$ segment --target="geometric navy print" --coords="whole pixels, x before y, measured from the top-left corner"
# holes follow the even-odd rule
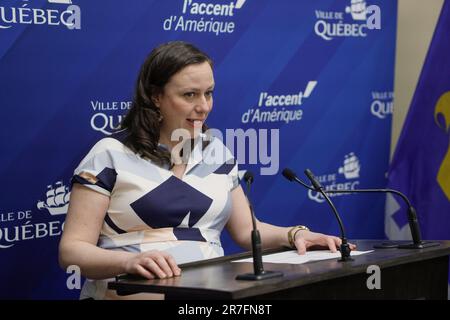
[[[92,185],[92,183],[84,178],[78,175],[74,175],[71,180],[70,183],[72,189],[74,187],[72,186],[76,183],[83,185]]]
[[[115,185],[117,174],[117,172],[113,169],[105,167],[96,177],[97,181],[95,184],[93,182],[88,180],[81,175],[74,175],[71,181],[72,188],[74,183],[78,183],[82,185],[92,185],[96,185],[110,192],[112,192],[113,189]]]
[[[153,228],[176,227],[180,225],[189,213],[188,227],[191,227],[199,221],[207,212],[213,201],[212,199],[178,178],[172,175],[171,177],[154,189],[130,205],[139,217],[148,225]]]
[[[112,229],[119,234],[123,234],[127,232],[126,231],[118,227],[111,219],[109,215],[109,213],[106,213],[104,220],[107,225]]]
[[[178,240],[197,241],[201,241],[205,242],[206,240],[202,235],[199,229],[197,228],[175,228],[174,227],[173,232],[175,236]]]
[[[235,167],[236,163],[234,158],[233,158],[226,162],[213,172],[216,174],[229,174],[234,167]]]
[[[117,172],[113,169],[106,167],[96,176],[98,180],[96,184],[97,185],[110,192],[112,192],[113,189],[116,181]]]
[[[98,141],[75,170],[72,183],[80,183],[89,188],[110,197],[109,205],[104,220],[97,245],[101,248],[131,252],[144,252],[150,248],[169,252],[180,263],[222,256],[224,251],[220,245],[220,233],[226,224],[232,209],[230,193],[238,184],[237,172],[238,166],[236,162],[224,164],[224,160],[233,158],[230,152],[219,139],[211,139],[212,150],[223,150],[224,153],[213,154],[208,152],[201,153],[203,161],[197,162],[197,153],[191,153],[188,158],[196,161],[185,174],[188,178],[183,181],[170,173],[168,166],[160,166],[134,153],[122,143],[126,141],[128,131],[123,131]],[[86,280],[83,289],[82,297],[105,298],[106,280]],[[165,145],[159,144],[157,148],[164,149]]]

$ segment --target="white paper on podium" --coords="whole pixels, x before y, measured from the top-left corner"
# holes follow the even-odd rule
[[[287,251],[263,256],[263,263],[279,263],[296,264],[300,264],[312,261],[326,260],[328,259],[339,258],[341,255],[339,251],[334,253],[328,250],[307,251],[305,255],[299,255],[296,250]],[[351,251],[351,256],[355,256],[369,253],[375,250],[370,250],[368,251]],[[246,259],[236,260],[231,262],[253,262],[253,258],[248,258]]]

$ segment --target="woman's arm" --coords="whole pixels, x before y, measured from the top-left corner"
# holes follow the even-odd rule
[[[122,273],[129,273],[138,274],[150,279],[156,277],[163,278],[181,274],[180,270],[171,256],[163,252],[153,251],[142,253],[135,253],[116,251],[99,248],[97,243],[109,203],[109,197],[89,189],[78,184],[74,184],[71,192],[70,203],[59,248],[59,262],[62,268],[66,269],[70,264],[79,266],[83,275],[91,279],[106,279]]]
[[[247,250],[251,250],[251,239],[252,223],[250,209],[246,197],[240,185],[231,192],[232,202],[232,212],[229,220],[227,224],[227,228],[231,236],[235,242]],[[295,241],[295,245],[299,254],[304,254],[308,248],[317,247],[329,248],[332,252],[336,252],[337,248],[341,243],[340,237],[330,236],[305,230],[301,230],[296,233]],[[261,235],[263,248],[274,248],[284,246],[290,246],[288,238],[288,232],[292,227],[281,227],[257,221],[257,227]],[[351,244],[351,250],[357,248]]]
[[[227,224],[227,228],[231,236],[236,243],[247,250],[251,250],[251,240],[252,222],[250,210],[248,202],[240,185],[231,191],[232,203],[232,212],[229,220]],[[263,248],[278,247],[285,245],[289,245],[287,236],[288,228],[275,226],[257,221],[257,226],[262,238]]]

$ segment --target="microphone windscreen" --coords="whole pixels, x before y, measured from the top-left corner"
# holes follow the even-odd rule
[[[253,173],[250,171],[246,171],[246,173],[244,175],[243,180],[247,183],[253,183]]]
[[[292,181],[296,178],[296,174],[291,170],[289,168],[285,168],[282,172],[282,175],[287,179],[290,181]]]
[[[310,169],[305,169],[304,174],[305,172],[305,174],[311,182],[315,189],[318,190],[322,188],[321,184],[319,182],[316,178],[315,176]]]
[[[311,170],[309,169],[305,169],[305,170],[304,172],[306,176],[310,179],[315,179],[315,177]]]

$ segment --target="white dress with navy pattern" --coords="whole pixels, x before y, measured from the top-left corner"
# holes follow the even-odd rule
[[[75,170],[72,183],[79,183],[110,198],[110,202],[99,237],[98,246],[106,249],[133,252],[144,252],[150,250],[162,250],[172,255],[178,264],[221,256],[224,254],[220,241],[220,235],[231,214],[231,190],[238,186],[238,166],[232,154],[218,138],[212,138],[206,148],[202,148],[203,143],[197,143],[190,155],[186,170],[180,180],[168,167],[162,167],[135,154],[123,144],[124,131],[110,137],[104,138],[95,144]],[[106,289],[106,285],[111,279],[93,281],[88,279],[83,286],[81,298],[91,297],[95,299],[114,298],[116,294]]]

